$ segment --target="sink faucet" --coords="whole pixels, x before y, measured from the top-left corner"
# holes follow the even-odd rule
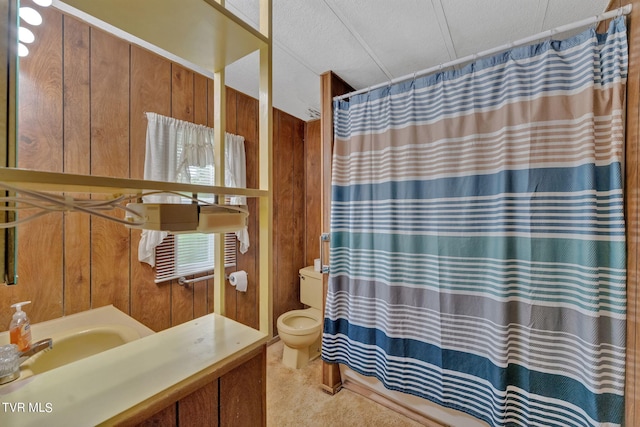
[[[32,344],[28,349],[23,352],[19,352],[19,361],[18,365],[20,365],[28,359],[34,355],[42,351],[48,350],[52,348],[52,338],[47,338],[38,341]]]
[[[52,338],[47,338],[34,343],[26,350],[20,353],[17,349],[17,346],[11,345],[0,346],[0,384],[4,384],[15,380],[20,377],[20,371],[19,366],[31,357],[38,353],[52,348]]]

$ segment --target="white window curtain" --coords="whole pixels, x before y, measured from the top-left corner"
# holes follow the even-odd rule
[[[146,140],[146,147],[144,171],[144,179],[149,180],[191,183],[189,167],[203,167],[214,165],[214,136],[212,128],[148,112],[146,116],[148,122]],[[225,186],[246,188],[246,165],[244,143],[244,137],[227,133],[225,137]],[[139,247],[139,261],[155,266],[155,249],[167,236],[168,232],[143,230]],[[150,203],[180,203],[180,196],[160,194],[144,196],[143,201]],[[246,227],[236,233],[242,254],[247,251],[250,245],[248,231]],[[231,197],[231,204],[246,204],[246,197]]]

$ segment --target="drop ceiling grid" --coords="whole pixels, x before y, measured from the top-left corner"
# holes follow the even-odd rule
[[[450,52],[459,58],[601,13],[605,10],[608,0],[405,0],[401,2],[385,0],[273,0],[274,57],[273,68],[274,106],[305,120],[309,119],[308,108],[319,109],[319,74],[331,69],[358,90],[389,80],[382,69],[387,70],[394,78],[412,73],[453,59]],[[245,68],[257,67],[257,55],[251,55],[228,67],[227,78],[230,86],[254,96],[258,93],[258,73],[247,72]],[[258,28],[259,0],[226,0],[226,5],[231,11]]]
[[[369,81],[382,81],[387,78],[349,29],[324,1],[279,0],[274,4],[283,11],[274,14],[274,40],[284,45],[293,54],[303,59],[319,75],[326,71],[332,70],[341,76],[351,71],[355,79],[352,84],[365,84]]]
[[[405,1],[400,4],[386,0],[363,0],[343,1],[333,0],[348,18],[349,23],[354,31],[358,33],[367,43],[378,59],[392,75],[393,79],[435,64],[448,61],[449,56],[432,3],[418,0]]]
[[[508,43],[536,33],[539,24],[530,19],[536,16],[538,1],[531,1],[495,0],[489,1],[447,0],[442,2],[456,52],[459,58],[470,55]]]
[[[543,31],[555,28],[559,26],[563,25],[603,13],[607,6],[609,0],[549,0],[549,4],[544,24]]]

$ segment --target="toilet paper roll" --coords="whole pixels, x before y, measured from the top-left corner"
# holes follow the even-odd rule
[[[229,276],[229,281],[232,286],[235,286],[237,291],[243,292],[247,292],[247,273],[243,270],[242,270],[231,273]]]
[[[321,267],[320,258],[316,258],[318,259],[314,259],[314,269],[316,272],[320,272],[321,271]]]

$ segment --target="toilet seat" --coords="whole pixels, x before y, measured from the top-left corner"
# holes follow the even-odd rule
[[[294,310],[284,313],[277,318],[277,327],[278,331],[282,331],[290,335],[299,336],[314,334],[322,325],[322,317],[319,309],[309,308],[308,309]]]

